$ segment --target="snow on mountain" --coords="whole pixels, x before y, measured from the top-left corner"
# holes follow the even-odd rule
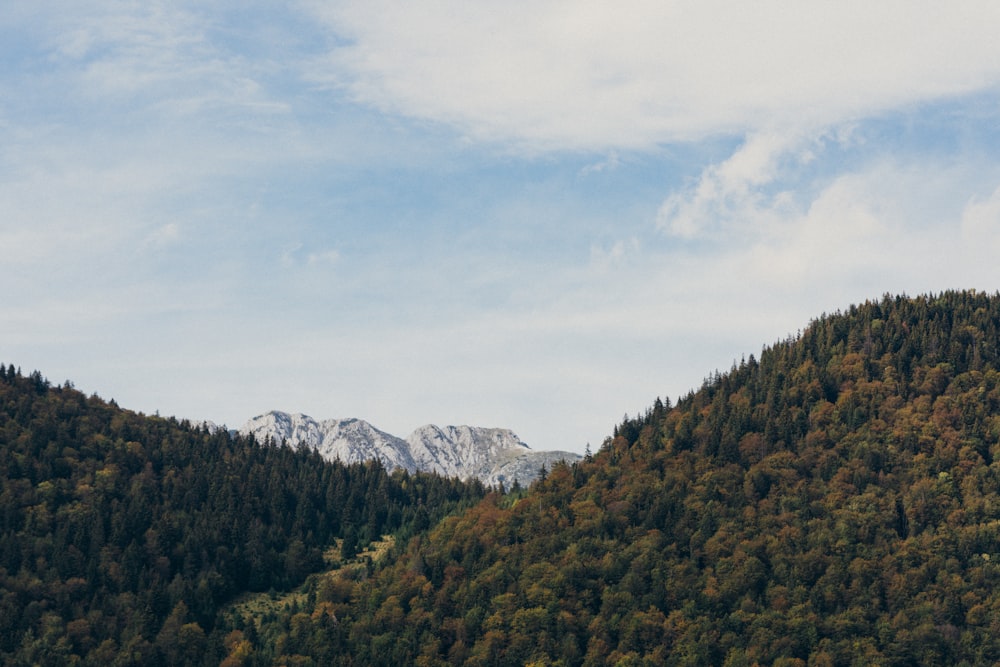
[[[345,463],[354,463],[377,458],[388,471],[400,468],[413,472],[418,469],[409,453],[407,443],[399,438],[378,429],[361,419],[327,420],[320,422],[306,415],[273,411],[250,420],[239,430],[242,435],[253,435],[259,441],[265,441],[269,438],[276,443],[286,442],[293,448],[309,447],[328,460],[339,460]]]
[[[562,451],[536,451],[518,452],[514,450],[505,450],[501,455],[488,474],[479,476],[480,480],[489,486],[495,486],[502,484],[507,490],[516,482],[523,486],[527,486],[538,477],[540,470],[544,465],[546,470],[551,470],[554,465],[561,461],[572,463],[582,458],[579,454]]]
[[[238,431],[244,435],[252,435],[259,441],[285,442],[294,448],[307,447],[317,450],[323,458],[350,463],[377,458],[389,471],[401,468],[411,472],[419,471],[432,472],[448,477],[477,478],[491,486],[502,484],[508,488],[516,481],[522,485],[528,485],[536,478],[541,467],[551,468],[555,462],[562,460],[572,463],[581,456],[567,452],[545,452],[532,450],[508,429],[461,426],[440,427],[429,425],[418,428],[405,440],[382,431],[360,419],[333,419],[318,421],[306,415],[273,411],[250,420]]]
[[[443,428],[432,425],[426,425],[415,430],[407,439],[412,455],[421,470],[432,470],[446,476],[467,477],[471,476],[482,477],[490,473],[505,450],[529,452],[530,448],[518,439],[514,433],[507,429],[460,426],[448,426]]]
[[[214,434],[223,431],[229,431],[224,425],[220,425],[210,420],[200,420],[202,421],[193,422],[191,427],[205,429],[208,433]]]

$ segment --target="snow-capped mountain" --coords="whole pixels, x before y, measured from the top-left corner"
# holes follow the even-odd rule
[[[491,471],[504,450],[513,450],[519,453],[526,453],[532,450],[508,429],[449,426],[443,428],[428,424],[415,430],[407,439],[411,454],[420,469],[437,471],[446,476],[473,476],[482,477]]]
[[[522,485],[530,484],[537,476],[541,467],[551,468],[556,461],[564,460],[571,463],[579,459],[579,455],[570,452],[534,451],[508,429],[461,426],[440,427],[429,425],[418,428],[405,440],[380,430],[360,419],[332,419],[318,421],[306,415],[273,411],[250,420],[238,431],[244,435],[252,435],[259,441],[287,442],[292,447],[309,447],[318,451],[323,458],[350,463],[377,458],[389,471],[401,468],[410,472],[423,471],[464,479],[477,478],[489,485],[503,484],[508,487],[516,481]]]
[[[317,450],[326,460],[339,460],[345,463],[353,463],[377,458],[387,470],[402,468],[412,472],[418,469],[410,453],[406,441],[377,429],[367,422],[359,419],[330,420],[318,421],[306,415],[273,411],[250,420],[239,430],[242,435],[252,435],[260,442],[270,439],[276,443],[286,442],[290,446],[296,448],[307,447]]]

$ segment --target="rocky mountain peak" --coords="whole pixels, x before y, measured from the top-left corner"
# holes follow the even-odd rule
[[[411,472],[432,472],[448,477],[477,478],[489,485],[511,485],[515,481],[526,486],[537,477],[539,469],[560,460],[577,461],[581,456],[570,452],[549,452],[533,450],[508,429],[467,426],[438,426],[429,424],[418,428],[405,440],[380,430],[364,420],[355,418],[318,421],[307,415],[273,411],[250,419],[239,431],[242,435],[252,435],[259,441],[284,442],[293,447],[309,447],[318,451],[323,458],[351,463],[377,458],[390,471],[401,468]]]

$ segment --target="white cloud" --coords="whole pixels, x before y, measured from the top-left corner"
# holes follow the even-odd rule
[[[1000,186],[986,199],[974,198],[967,204],[962,213],[961,220],[961,230],[963,239],[971,245],[988,250],[991,254],[1000,251]],[[997,261],[994,255],[993,261]]]
[[[755,243],[751,245],[746,266],[757,283],[769,289],[793,285],[800,287],[812,285],[817,291],[824,281],[848,283],[870,271],[889,263],[888,255],[900,247],[900,241],[892,238],[901,231],[901,220],[886,210],[886,203],[872,186],[888,173],[870,173],[839,176],[811,201],[805,213],[773,211],[772,225],[754,230]]]
[[[809,142],[802,135],[792,132],[765,132],[752,135],[731,157],[718,164],[711,165],[704,170],[697,182],[690,187],[671,194],[660,207],[657,214],[657,225],[672,235],[684,238],[693,238],[707,231],[735,231],[730,228],[734,222],[748,224],[759,220],[765,209],[780,209],[787,198],[787,193],[766,193],[764,188],[771,185],[778,177],[782,166],[789,161],[800,164],[811,159],[812,153],[808,148]]]
[[[333,264],[339,261],[340,257],[339,251],[335,249],[329,249],[308,253],[306,262],[310,265],[314,265]]]
[[[88,94],[96,96],[131,94],[166,83],[176,84],[180,79],[192,84],[208,68],[219,65],[202,36],[202,22],[192,15],[163,3],[150,3],[132,6],[116,3],[106,3],[89,7],[87,11],[79,14],[72,12],[54,17],[56,24],[62,29],[52,37],[53,56],[60,66],[78,68],[82,75],[81,82]]]
[[[310,249],[305,243],[299,242],[288,247],[281,253],[280,260],[281,264],[287,268],[306,267],[315,267],[335,264],[340,261],[341,255],[338,249],[331,248]]]
[[[19,17],[21,31],[38,36],[39,60],[30,64],[35,79],[30,82],[31,88],[55,90],[71,106],[65,110],[82,129],[91,121],[89,112],[113,113],[124,131],[135,129],[134,122],[123,122],[123,118],[140,118],[143,124],[182,122],[189,124],[208,117],[217,119],[235,113],[264,116],[289,113],[289,104],[275,98],[263,81],[274,74],[275,64],[265,57],[247,57],[220,38],[224,7],[164,2],[133,3],[105,0],[83,4],[67,5],[32,16]],[[255,46],[265,52],[273,45],[259,42]]]
[[[1000,79],[1000,5],[990,1],[952,3],[829,1],[735,3],[723,0],[692,3],[634,2],[617,3],[565,0],[470,3],[458,0],[417,3],[375,0],[363,3],[312,3],[312,11],[342,39],[315,77],[347,90],[360,102],[403,115],[455,125],[475,138],[514,143],[528,150],[640,148],[722,132],[740,133],[768,127],[829,125],[908,104],[995,87]]]
[[[715,220],[722,218],[728,232],[712,236],[713,276],[739,276],[739,284],[704,285],[703,290],[726,298],[734,291],[764,292],[807,305],[820,295],[840,301],[838,307],[889,291],[913,294],[950,288],[996,289],[993,255],[1000,245],[1000,193],[967,202],[968,192],[992,191],[998,175],[996,166],[973,161],[956,165],[951,159],[926,157],[920,165],[887,158],[860,165],[857,169],[827,176],[815,176],[792,193],[779,192],[778,196],[752,196],[725,200],[725,214],[714,212]],[[705,210],[721,207],[717,200],[695,201]],[[692,257],[702,251],[692,249]]]
[[[598,174],[607,171],[614,170],[621,166],[622,162],[618,151],[612,150],[605,159],[599,161],[585,166],[581,171],[581,175]]]

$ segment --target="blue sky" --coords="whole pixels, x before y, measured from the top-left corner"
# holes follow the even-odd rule
[[[93,2],[10,3],[0,10],[0,359],[143,411],[236,425],[271,408],[328,417],[359,417],[402,437],[423,423],[509,426],[534,448],[582,450],[599,444],[621,417],[697,387],[706,376],[805,326],[813,318],[883,294],[1000,287],[1000,10],[994,2],[760,3],[437,2],[432,3]]]

